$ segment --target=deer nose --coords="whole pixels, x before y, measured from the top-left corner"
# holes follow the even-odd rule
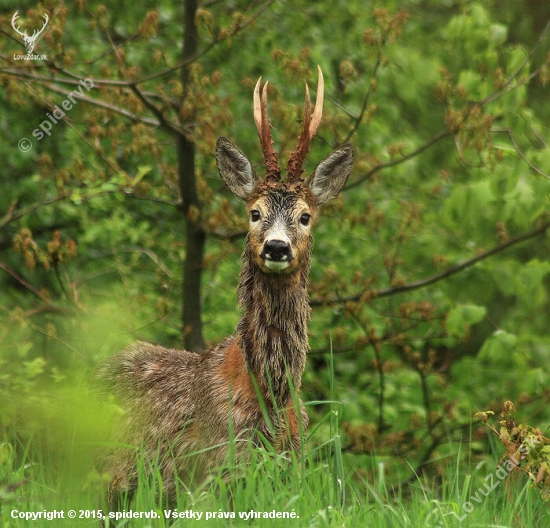
[[[264,245],[262,252],[260,256],[265,259],[274,261],[279,262],[285,261],[289,261],[293,258],[290,244],[286,242],[279,240],[268,240]]]

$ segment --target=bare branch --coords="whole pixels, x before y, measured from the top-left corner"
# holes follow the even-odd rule
[[[11,205],[8,211],[4,217],[0,221],[0,230],[6,225],[36,211],[41,207],[47,205],[60,201],[70,196],[71,192],[66,192],[49,199],[42,202],[37,203],[24,209],[18,210],[14,207],[14,204]]]
[[[372,71],[368,89],[363,102],[361,110],[359,114],[355,119],[354,125],[348,134],[343,142],[344,143],[348,142],[355,133],[359,127],[363,119],[371,96],[373,92],[373,81],[376,77],[377,72],[382,62],[382,53],[379,49],[375,64]]]
[[[46,76],[33,74],[26,71],[29,68],[15,68],[11,67],[7,68],[0,68],[0,72],[20,78],[24,78],[43,83],[50,83],[54,82],[59,84],[78,85],[83,76],[79,76],[68,71],[60,68],[54,65],[50,66],[43,64],[44,68],[54,69],[72,78],[65,78],[57,76]],[[118,86],[125,87],[129,86],[131,82],[127,81],[104,79],[94,79],[94,86]]]
[[[391,296],[416,290],[434,284],[470,267],[492,256],[520,243],[544,234],[550,227],[550,220],[532,230],[512,238],[505,242],[497,245],[492,248],[449,268],[445,271],[424,279],[407,284],[390,288],[379,290],[373,290],[370,292],[373,299]],[[344,297],[323,300],[319,299],[310,301],[311,307],[328,306],[332,306],[336,304],[342,304],[359,301],[367,292],[360,293]]]
[[[75,98],[89,104],[101,107],[127,118],[134,122],[140,122],[152,126],[161,126],[158,121],[145,117],[141,117],[115,105],[90,97],[80,94],[74,91],[68,91],[53,85],[43,84],[44,88],[55,93],[58,93],[67,96],[70,94]],[[95,87],[95,80],[94,85]]]
[[[225,41],[222,39],[215,39],[208,44],[205,48],[179,62],[173,66],[167,68],[162,71],[143,76],[139,78],[128,81],[108,79],[94,79],[94,86],[122,86],[129,87],[132,85],[137,85],[169,75],[194,62],[209,52],[216,46]],[[83,75],[78,75],[69,71],[49,61],[42,65],[33,65],[33,68],[42,66],[49,70],[53,69],[71,78],[67,79],[56,77],[39,76],[27,73],[17,68],[0,68],[0,72],[5,73],[19,77],[26,77],[34,80],[46,82],[54,82],[62,84],[79,84],[73,79],[81,79]],[[246,22],[234,29],[230,36],[233,37],[240,33],[256,21],[276,0],[268,0],[258,8]],[[108,54],[113,53],[112,46],[105,51],[101,53],[99,59]],[[97,59],[83,63],[87,65],[94,63]],[[128,38],[127,43],[138,36],[137,35]]]
[[[344,192],[358,186],[366,180],[367,180],[376,173],[384,169],[398,165],[411,159],[420,154],[439,141],[444,138],[452,136],[451,132],[447,130],[444,130],[410,153],[394,160],[376,165],[366,173],[344,187]]]
[[[94,152],[113,172],[123,174],[129,179],[132,177],[129,174],[117,165],[115,165],[103,155],[99,152],[89,140],[79,131],[77,127],[73,125],[70,119],[66,119],[65,121],[68,126],[80,137],[82,141],[88,145]]]
[[[130,87],[132,91],[140,100],[155,116],[158,120],[160,127],[162,128],[172,135],[178,136],[185,135],[182,128],[178,125],[166,119],[162,111],[142,92],[138,88],[136,84],[131,84]]]
[[[2,262],[0,262],[0,269],[2,269],[7,273],[26,289],[32,293],[42,301],[48,305],[52,306],[51,300],[42,292],[37,289],[29,283],[19,275]]]
[[[123,252],[130,253],[134,253],[141,254],[146,256],[166,275],[173,280],[174,275],[170,269],[165,265],[160,257],[156,253],[149,249],[140,247],[127,247],[122,249]]]
[[[512,90],[518,87],[518,85],[510,86],[513,81],[519,74],[527,64],[528,62],[545,38],[550,28],[550,23],[549,21],[541,34],[538,41],[519,66],[497,90],[481,101],[477,104],[485,105],[491,102]],[[528,78],[531,79],[532,75]]]
[[[525,162],[532,169],[538,174],[546,178],[550,179],[550,174],[546,173],[539,168],[530,161],[529,161],[519,145],[514,135],[512,130],[508,128],[509,129],[503,129],[495,130],[495,132],[499,132],[506,133],[509,137],[512,142],[517,153]]]

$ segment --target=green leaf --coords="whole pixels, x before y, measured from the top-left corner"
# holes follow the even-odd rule
[[[132,179],[131,184],[132,188],[134,186],[142,180],[147,174],[151,172],[153,166],[149,165],[138,166],[138,171],[135,177]]]
[[[28,379],[32,379],[39,375],[43,373],[45,368],[46,362],[43,357],[38,357],[30,361],[23,362],[25,369],[25,374]]]
[[[489,27],[489,38],[491,42],[498,46],[504,43],[507,39],[508,35],[508,31],[507,27],[501,24],[491,24]]]
[[[82,195],[80,191],[81,190],[76,189],[71,193],[70,200],[76,205],[80,205],[82,202]]]
[[[506,364],[514,351],[517,343],[517,336],[500,329],[487,339],[480,350],[479,355],[480,359],[487,359],[498,364]]]
[[[537,259],[533,259],[525,266],[523,268],[519,274],[518,279],[518,285],[521,290],[529,292],[542,287],[542,281],[550,272],[550,262],[544,261],[540,261]]]
[[[544,303],[547,297],[547,293],[543,285],[543,282],[550,272],[550,262],[533,259],[523,267],[517,276],[516,281],[516,287],[518,298],[531,307],[539,306]]]
[[[449,334],[459,338],[466,336],[470,330],[470,327],[480,322],[485,316],[487,311],[484,306],[470,305],[461,305],[452,309],[448,314],[446,320],[446,327]]]

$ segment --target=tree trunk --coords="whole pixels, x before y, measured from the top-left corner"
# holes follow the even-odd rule
[[[197,191],[195,167],[195,144],[189,139],[180,135],[178,139],[178,172],[184,219],[186,223],[186,254],[183,269],[183,308],[182,312],[183,332],[183,343],[185,350],[200,351],[205,348],[202,332],[201,303],[201,280],[205,241],[206,236],[202,224],[201,212],[202,206]],[[198,4],[197,0],[184,0],[184,23],[183,60],[189,59],[196,55],[198,47],[198,33],[195,20]],[[188,66],[183,66],[181,77],[185,98],[189,83],[189,77]]]

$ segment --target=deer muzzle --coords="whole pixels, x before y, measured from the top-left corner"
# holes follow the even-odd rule
[[[290,261],[294,258],[290,244],[282,240],[273,239],[265,242],[260,256],[264,261],[265,266],[271,270],[278,271],[285,269],[289,265]]]

